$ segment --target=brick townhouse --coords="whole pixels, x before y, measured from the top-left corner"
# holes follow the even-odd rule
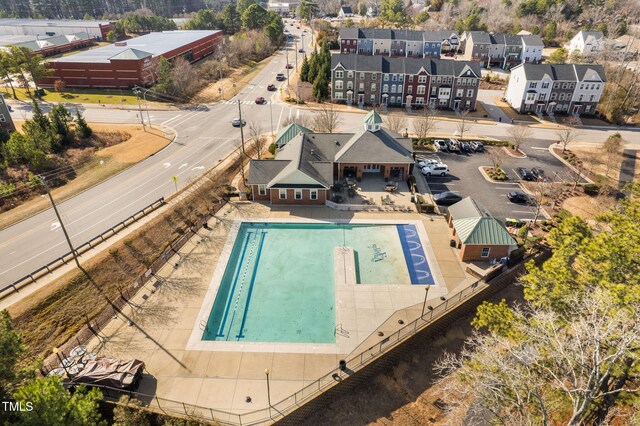
[[[511,71],[511,75],[504,99],[517,111],[521,113],[551,114],[556,113],[579,115],[594,115],[606,81],[604,70],[601,65],[589,64],[562,64],[558,65],[544,64],[529,64],[525,63],[515,67]]]
[[[331,90],[333,102],[362,105],[417,106],[427,105],[435,108],[459,110],[475,110],[481,74],[479,63],[425,58],[396,58],[392,57],[338,54],[332,56],[332,75]]]

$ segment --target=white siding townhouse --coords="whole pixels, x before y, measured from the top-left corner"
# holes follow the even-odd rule
[[[605,50],[605,37],[601,31],[581,31],[572,38],[567,46],[568,53],[571,55],[574,51],[578,51],[582,56],[588,56],[601,51]]]
[[[520,113],[552,114],[557,113],[579,115],[594,115],[606,81],[603,67],[599,65],[571,64],[553,65],[549,64],[531,64],[525,63],[512,68],[509,82],[505,95],[505,99],[514,109]]]

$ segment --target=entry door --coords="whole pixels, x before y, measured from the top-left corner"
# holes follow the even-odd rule
[[[363,172],[366,173],[379,173],[380,171],[380,165],[378,164],[366,164],[364,167]]]
[[[364,104],[364,94],[358,94],[358,104]]]
[[[429,107],[431,108],[435,108],[436,104],[436,100],[435,98],[431,98],[429,101]]]
[[[536,105],[536,113],[541,113],[544,105],[543,104],[540,104]]]
[[[349,93],[348,91],[347,96],[347,103],[350,104],[353,102],[353,93]]]
[[[460,100],[455,100],[454,103],[454,110],[459,110],[460,108]]]
[[[547,111],[549,114],[553,113],[554,109],[554,105],[548,105],[547,110]]]
[[[573,108],[573,114],[579,114],[580,112],[580,110],[581,106],[579,105],[575,105]]]

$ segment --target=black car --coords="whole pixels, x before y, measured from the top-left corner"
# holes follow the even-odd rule
[[[449,191],[445,191],[440,193],[433,196],[435,203],[439,205],[451,205],[458,202],[462,200],[462,196],[454,192]]]
[[[302,48],[301,48],[297,51],[300,53],[304,53],[306,51]]]
[[[539,167],[536,166],[531,169],[531,174],[533,174],[536,179],[540,181],[546,181],[546,176],[544,170]]]
[[[536,177],[527,169],[522,167],[520,167],[515,169],[515,170],[517,174],[522,180],[529,181],[535,181]]]
[[[276,91],[276,86],[274,84],[270,84],[267,86],[267,90],[270,91]]]
[[[514,191],[508,193],[507,196],[510,201],[514,203],[521,204],[532,204],[534,203],[534,199],[528,194],[527,194],[522,191]]]

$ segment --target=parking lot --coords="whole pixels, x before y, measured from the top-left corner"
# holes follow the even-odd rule
[[[529,206],[512,203],[508,200],[507,195],[510,191],[522,190],[519,177],[514,170],[518,167],[524,167],[530,169],[535,166],[540,167],[544,170],[547,176],[554,180],[571,180],[571,176],[565,165],[549,153],[547,149],[549,142],[531,141],[522,150],[529,156],[523,159],[506,156],[502,166],[508,177],[506,182],[489,182],[480,173],[479,168],[483,166],[491,166],[492,162],[487,153],[476,152],[472,153],[454,153],[440,152],[431,154],[417,155],[418,159],[423,158],[434,158],[449,166],[449,176],[443,177],[424,177],[417,169],[415,177],[424,179],[434,195],[444,191],[454,191],[465,197],[469,196],[473,197],[480,207],[487,211],[498,220],[503,221],[507,218],[526,219],[533,219],[535,214]],[[502,149],[498,147],[488,147],[485,149]]]

